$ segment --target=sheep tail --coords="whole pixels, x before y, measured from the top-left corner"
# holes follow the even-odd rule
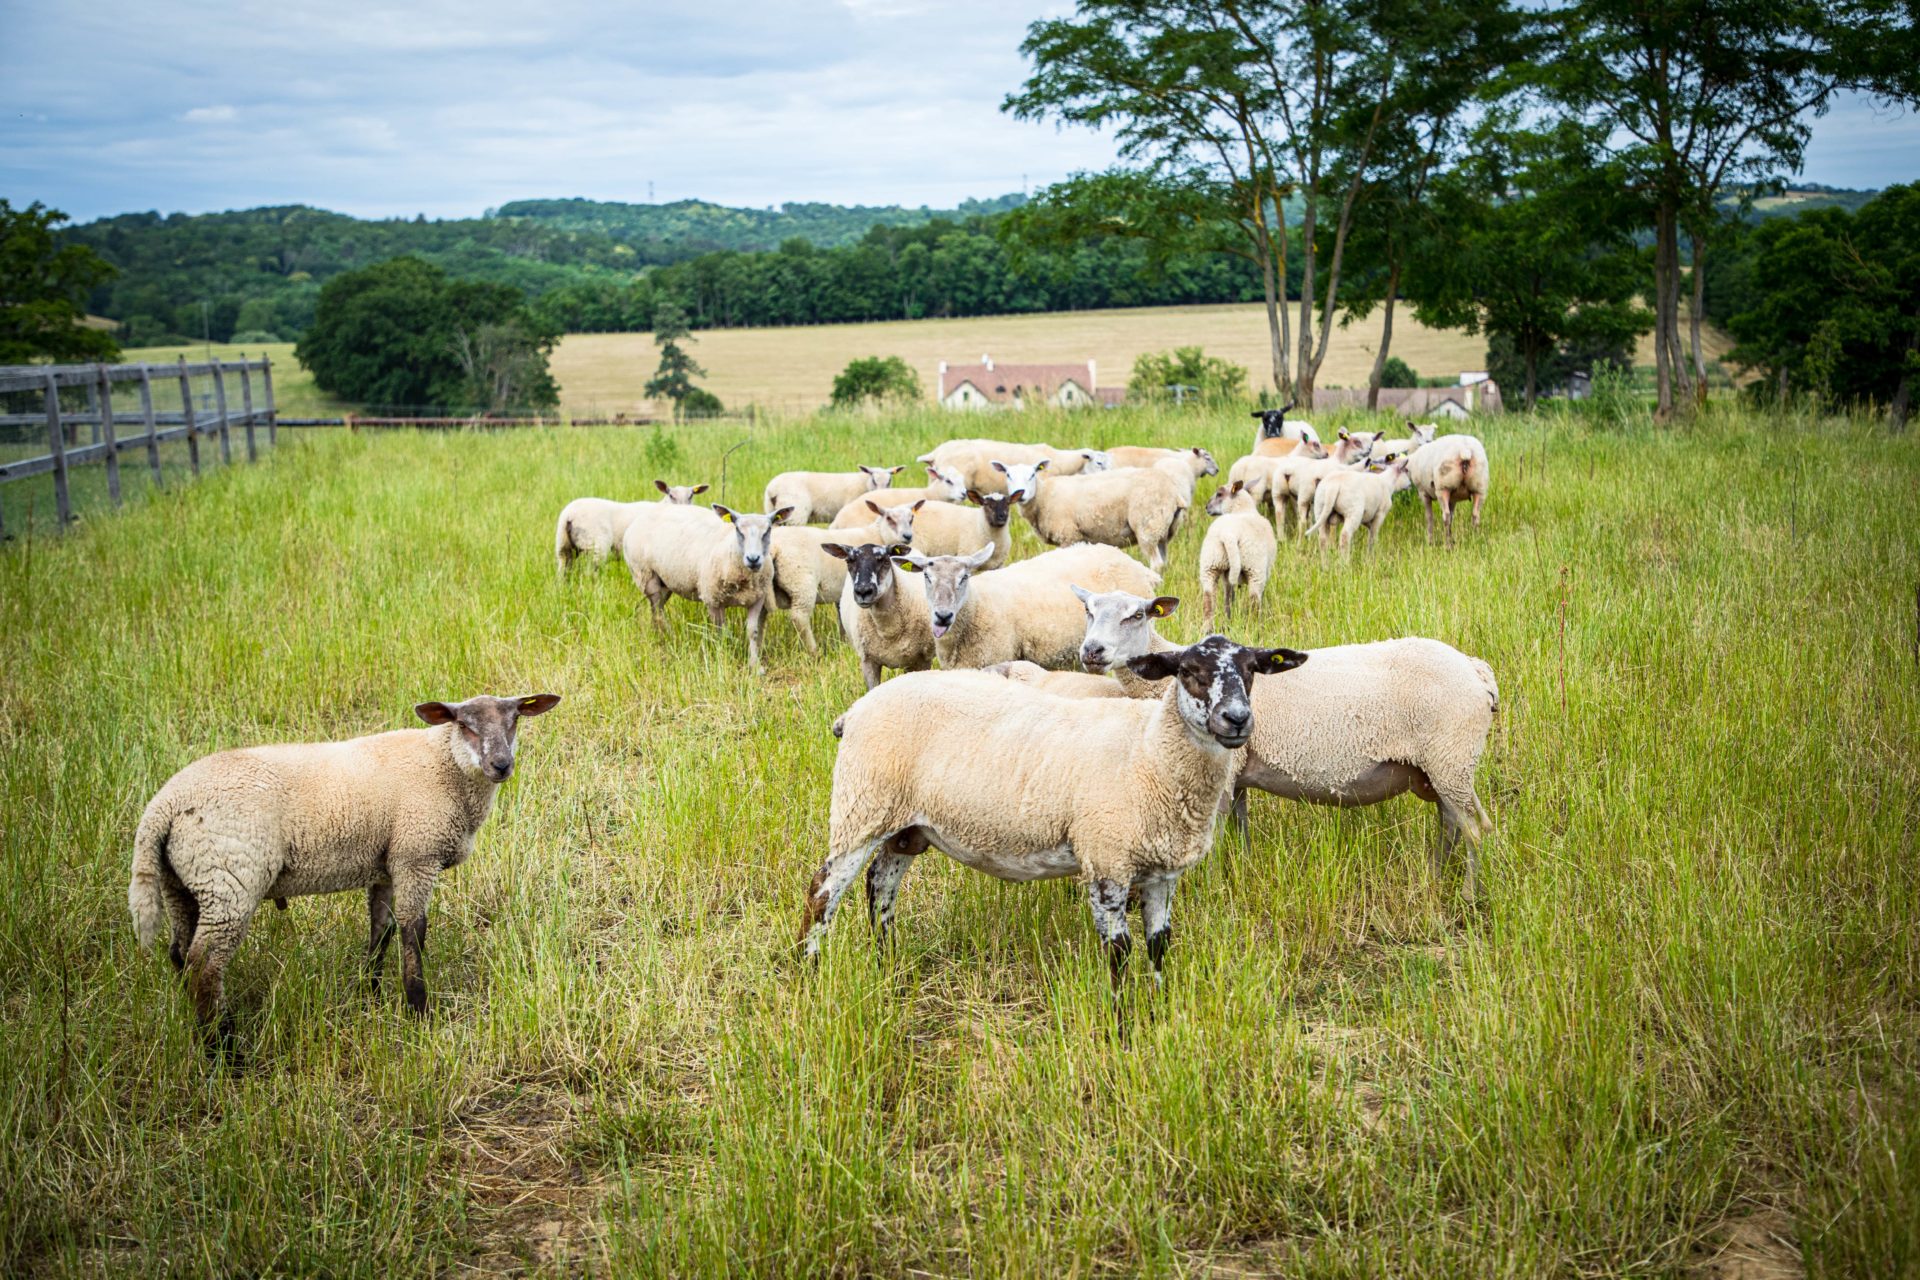
[[[158,936],[165,917],[162,888],[167,843],[173,818],[172,810],[150,805],[143,815],[136,832],[128,902],[139,946],[149,948]]]
[[[1228,564],[1228,583],[1236,583],[1243,581],[1243,566],[1240,546],[1235,538],[1229,537],[1223,541]]]
[[[1497,681],[1493,671],[1487,663],[1477,658],[1470,658],[1474,672],[1488,694],[1492,710],[1498,713],[1500,702]]]
[[[1330,516],[1333,509],[1331,503],[1321,509],[1316,502],[1315,517],[1310,526],[1305,529],[1301,535],[1303,540],[1320,533]]]
[[[555,541],[555,552],[557,564],[563,571],[578,552],[577,544],[574,542],[570,519],[563,514],[557,523]]]
[[[846,721],[846,713],[843,713],[832,722],[831,729],[832,734],[836,739],[844,737]]]
[[[916,457],[916,461],[924,465],[935,460],[935,452],[930,452],[926,454]]]

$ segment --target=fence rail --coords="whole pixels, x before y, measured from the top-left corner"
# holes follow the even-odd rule
[[[0,394],[11,398],[40,394],[40,411],[0,413],[0,428],[45,425],[48,453],[0,463],[0,483],[51,473],[59,525],[63,528],[74,519],[69,480],[72,468],[99,462],[105,465],[108,491],[114,506],[122,502],[120,455],[144,449],[153,485],[164,485],[159,446],[184,440],[193,476],[201,472],[200,440],[217,439],[222,463],[231,463],[235,428],[243,436],[248,461],[258,459],[257,426],[264,423],[268,445],[276,444],[278,423],[270,359],[190,363],[183,357],[177,365],[123,364],[0,366]],[[138,402],[124,414],[113,404],[116,387],[129,392]],[[64,408],[62,392],[86,391],[86,407]],[[157,409],[156,387],[176,396],[179,409]],[[230,407],[226,378],[238,377],[238,412]],[[212,390],[199,393],[207,413],[196,407],[195,379],[210,380]],[[256,408],[253,379],[258,375],[262,394]],[[80,428],[88,428],[89,442],[79,442]],[[0,537],[5,535],[4,514],[0,511]]]

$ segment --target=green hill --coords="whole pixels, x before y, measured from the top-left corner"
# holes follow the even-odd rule
[[[989,200],[967,200],[951,211],[926,207],[841,205],[820,203],[790,203],[765,209],[731,207],[698,200],[651,204],[597,201],[578,198],[518,200],[489,212],[490,217],[517,220],[568,231],[600,234],[634,248],[676,249],[680,257],[713,250],[770,250],[796,237],[822,249],[856,243],[874,226],[905,227],[922,226],[936,219],[958,220],[1003,212],[1024,203],[1024,196],[1010,194]]]

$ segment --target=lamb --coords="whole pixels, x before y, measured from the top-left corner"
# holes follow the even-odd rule
[[[883,507],[871,498],[864,500],[873,517],[869,525],[855,529],[820,529],[801,527],[782,527],[775,530],[771,544],[775,606],[785,610],[809,653],[819,653],[811,623],[814,609],[820,602],[833,604],[837,610],[844,591],[846,572],[842,560],[822,553],[827,545],[875,542],[884,545],[911,543],[917,535],[916,524],[926,501]]]
[[[1372,446],[1384,433],[1378,431],[1352,433],[1342,430],[1335,445],[1325,459],[1294,462],[1291,458],[1278,460],[1270,470],[1270,492],[1275,508],[1276,528],[1281,522],[1280,510],[1282,481],[1294,504],[1297,526],[1304,536],[1314,492],[1321,480],[1337,471],[1365,465]]]
[[[1209,851],[1217,812],[1233,782],[1237,752],[1256,728],[1249,690],[1258,677],[1290,671],[1306,659],[1291,649],[1251,649],[1214,635],[1188,648],[1136,658],[1134,677],[1164,685],[1157,700],[1057,698],[982,672],[926,672],[905,675],[867,693],[844,715],[831,795],[829,855],[808,888],[800,931],[802,954],[815,958],[842,896],[868,861],[868,916],[882,946],[891,925],[898,889],[913,858],[930,847],[997,878],[1020,881],[1076,876],[1084,880],[1117,997],[1131,946],[1127,917],[1129,900],[1139,896],[1155,980],[1160,981],[1171,936],[1171,902],[1179,877]]]
[[[989,545],[966,557],[928,557],[916,551],[894,559],[895,567],[926,576],[925,601],[936,655],[943,667],[981,667],[1021,658],[1052,669],[1072,664],[1083,632],[1081,614],[1071,587],[1078,583],[1097,590],[1152,590],[1160,577],[1121,552],[1106,546],[1076,544],[976,576],[992,554]]]
[[[1437,427],[1434,423],[1409,426],[1409,437],[1392,440],[1383,440],[1376,443],[1370,453],[1370,461],[1385,462],[1404,455],[1409,455],[1434,440]]]
[[[572,562],[583,554],[594,564],[602,563],[611,551],[620,547],[633,516],[640,508],[657,505],[652,502],[619,503],[597,498],[582,498],[571,501],[561,512],[556,526],[555,551],[559,573],[564,578]],[[694,497],[708,489],[708,485],[670,486],[657,478],[654,483],[668,504],[691,505]]]
[[[1276,536],[1272,527],[1259,513],[1254,499],[1240,481],[1218,489],[1204,508],[1213,519],[1200,550],[1199,569],[1203,602],[1203,628],[1212,629],[1217,588],[1224,585],[1224,611],[1231,617],[1235,585],[1244,586],[1256,611],[1261,608],[1264,588],[1276,558]]]
[[[1192,487],[1162,467],[1085,476],[1043,477],[1047,463],[1009,465],[996,461],[993,465],[1007,477],[1008,492],[1020,494],[1022,512],[1041,539],[1055,546],[1091,541],[1117,547],[1138,544],[1146,552],[1148,563],[1157,573],[1165,568],[1166,552],[1190,500],[1182,495]]]
[[[1481,508],[1487,493],[1489,477],[1488,462],[1484,446],[1476,437],[1466,434],[1451,434],[1437,438],[1413,454],[1408,466],[1413,486],[1420,494],[1425,511],[1428,543],[1433,541],[1433,508],[1436,500],[1441,508],[1447,544],[1452,545],[1453,504],[1471,498],[1474,524],[1477,529],[1481,521]]]
[[[1411,457],[1403,455],[1393,459],[1381,471],[1359,470],[1341,470],[1323,479],[1317,487],[1313,500],[1314,522],[1303,536],[1319,533],[1323,551],[1328,544],[1333,520],[1338,519],[1342,526],[1340,543],[1343,554],[1349,554],[1356,530],[1363,525],[1369,530],[1369,549],[1376,545],[1378,532],[1391,510],[1393,494],[1412,486],[1408,473]]]
[[[929,502],[918,510],[910,539],[912,547],[928,555],[955,555],[969,552],[986,542],[992,542],[994,554],[984,568],[992,570],[1005,565],[1011,553],[1011,517],[1014,499],[1012,495],[969,490],[965,496],[972,506],[943,502]]]
[[[947,442],[917,460],[926,463],[936,463],[957,475],[967,487],[983,492],[1010,491],[995,463],[1030,466],[1044,461],[1056,477],[1109,470],[1113,464],[1105,453],[1091,449],[1057,449],[1047,444],[1025,444],[979,439],[966,439]]]
[[[866,493],[889,487],[894,477],[905,466],[875,467],[861,465],[853,472],[825,472],[793,471],[775,476],[765,487],[763,510],[768,513],[787,506],[795,512],[793,523],[804,524],[828,520]]]
[[[960,502],[965,496],[968,486],[955,474],[931,463],[928,467],[929,485],[923,488],[905,489],[891,488],[885,496],[893,504],[910,503],[924,499],[932,501]],[[871,522],[872,517],[863,497],[857,497],[838,512],[830,524],[831,528],[857,528]]]
[[[1255,690],[1256,727],[1234,786],[1233,809],[1244,849],[1251,850],[1245,795],[1249,787],[1308,803],[1349,807],[1377,804],[1408,791],[1437,806],[1440,833],[1432,859],[1436,880],[1450,851],[1464,838],[1467,854],[1465,890],[1469,900],[1478,896],[1478,846],[1491,824],[1474,790],[1475,775],[1499,701],[1498,683],[1489,665],[1436,639],[1406,637],[1312,650],[1303,674],[1283,686]],[[1154,690],[1131,675],[1127,663],[1142,654],[1175,648],[1153,632],[1153,619],[1172,611],[1133,593],[1111,592],[1083,597],[1087,621],[1080,663],[1090,673],[1114,672],[1133,697],[1153,696]]]
[[[1279,410],[1255,410],[1251,415],[1262,423],[1256,430],[1252,451],[1255,456],[1271,458],[1285,456],[1304,443],[1319,444],[1319,437],[1310,423],[1304,420],[1288,419],[1285,415],[1295,407],[1293,401]]]
[[[711,514],[700,509],[665,508],[638,516],[629,528],[623,550],[635,581],[650,602],[656,626],[664,627],[666,597],[677,595],[703,602],[713,627],[723,628],[728,607],[745,609],[750,668],[757,673],[765,672],[759,651],[766,611],[774,596],[772,559],[769,546],[773,529],[792,514],[784,508],[770,514],[747,514],[714,503]],[[731,536],[725,536],[712,515],[732,526]]]
[[[1211,453],[1204,448],[1196,447],[1182,449],[1139,446],[1121,446],[1105,451],[1113,469],[1137,469],[1151,467],[1170,461],[1178,462],[1189,468],[1194,477],[1217,475],[1219,469]]]
[[[175,774],[149,802],[136,829],[128,901],[139,945],[151,947],[165,919],[172,923],[169,957],[176,970],[186,970],[190,997],[203,1028],[223,1022],[223,974],[264,900],[365,888],[369,915],[368,966],[376,990],[396,920],[401,933],[404,991],[412,1014],[426,1013],[423,955],[429,901],[440,871],[466,861],[498,787],[514,770],[518,721],[543,714],[561,701],[556,694],[512,698],[478,696],[459,703],[421,702],[414,711],[431,728],[393,731],[341,742],[257,746],[203,757]]]
[[[1199,478],[1219,474],[1218,465],[1209,451],[1198,447],[1184,450],[1160,450],[1150,451],[1166,455],[1136,466],[1123,466],[1116,462],[1114,471],[1135,471],[1155,469],[1173,477],[1182,485],[1182,507],[1192,505],[1195,487]]]
[[[931,667],[935,654],[922,575],[897,573],[894,558],[909,555],[911,548],[904,546],[826,544],[820,550],[846,564],[847,586],[840,599],[840,625],[859,658],[866,688],[878,686],[885,669],[916,671]]]

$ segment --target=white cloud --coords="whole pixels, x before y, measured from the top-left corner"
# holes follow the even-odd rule
[[[181,119],[189,123],[228,123],[237,119],[238,113],[234,106],[222,104],[189,109],[182,114]]]

